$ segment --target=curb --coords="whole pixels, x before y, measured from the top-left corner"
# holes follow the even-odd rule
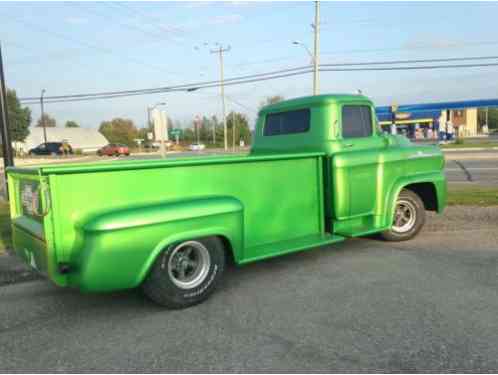
[[[440,149],[444,152],[450,152],[469,151],[497,151],[498,149],[498,147],[487,147],[489,148],[481,147],[470,147],[468,148],[453,148],[445,149],[447,148],[442,148]]]

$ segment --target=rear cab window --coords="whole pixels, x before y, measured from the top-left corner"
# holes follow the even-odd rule
[[[265,119],[265,123],[263,131],[263,136],[274,136],[290,134],[303,133],[308,132],[310,128],[310,109],[302,109],[300,110],[295,110],[268,114]]]
[[[369,105],[344,105],[342,108],[342,135],[343,139],[354,138],[361,138],[373,136],[373,125],[371,109]]]

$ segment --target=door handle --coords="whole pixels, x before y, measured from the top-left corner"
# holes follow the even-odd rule
[[[347,148],[353,147],[353,144],[352,143],[349,143],[342,145]]]

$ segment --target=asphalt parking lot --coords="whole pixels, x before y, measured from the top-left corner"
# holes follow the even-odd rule
[[[498,212],[497,208],[449,207],[444,216],[430,217],[424,230],[416,239],[401,243],[388,243],[372,239],[358,239],[229,270],[221,288],[205,303],[186,310],[170,311],[158,307],[134,291],[87,296],[76,291],[56,288],[46,281],[33,281],[0,287],[0,371],[177,371],[259,371],[424,372],[496,372],[498,368],[498,233]]]

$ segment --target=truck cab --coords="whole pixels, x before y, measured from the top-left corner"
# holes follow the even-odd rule
[[[444,157],[438,147],[415,145],[403,136],[391,135],[381,131],[372,101],[363,95],[336,94],[304,97],[285,101],[267,106],[260,111],[257,121],[251,154],[257,155],[293,152],[323,152],[323,158],[326,224],[329,231],[346,236],[358,236],[380,231],[391,227],[394,215],[395,201],[402,189],[410,190],[420,197],[426,209],[441,212],[446,204],[446,181],[443,173]]]

